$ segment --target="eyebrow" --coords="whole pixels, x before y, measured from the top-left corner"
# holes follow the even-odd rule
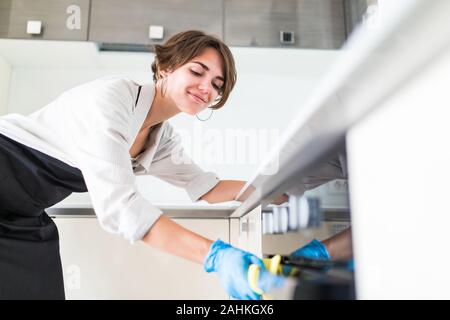
[[[210,70],[208,66],[207,66],[201,62],[197,61],[192,61],[192,62],[197,64],[203,67],[204,70],[208,71]],[[218,77],[214,77],[224,82],[224,78],[221,76],[216,76]]]

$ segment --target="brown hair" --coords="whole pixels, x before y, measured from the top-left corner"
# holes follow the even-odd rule
[[[177,33],[169,39],[162,45],[154,45],[155,59],[152,64],[153,78],[155,82],[160,79],[159,70],[175,70],[188,62],[201,53],[201,51],[207,48],[215,48],[221,57],[224,70],[224,83],[220,93],[221,99],[210,108],[215,109],[219,109],[225,104],[236,82],[237,78],[233,56],[227,45],[222,41],[214,36],[203,33],[205,32],[194,30]]]

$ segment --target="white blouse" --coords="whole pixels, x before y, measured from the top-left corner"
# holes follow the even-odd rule
[[[135,175],[152,175],[186,190],[191,199],[195,201],[210,190],[220,181],[214,173],[203,171],[186,156],[180,144],[180,139],[168,122],[163,122],[152,128],[147,141],[145,150],[134,159],[130,158],[129,151],[148,113],[155,95],[155,87],[153,83],[143,84],[138,97],[139,85],[129,79],[112,76],[95,80],[66,91],[55,100],[44,107],[28,116],[10,114],[0,117],[0,133],[16,141],[62,161],[81,170],[100,224],[107,231],[118,234],[132,242],[142,239],[162,212],[141,195],[137,188]]]

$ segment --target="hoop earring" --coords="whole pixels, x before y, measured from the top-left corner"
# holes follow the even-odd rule
[[[204,119],[199,118],[198,115],[197,113],[196,115],[197,119],[201,121],[206,121],[210,119],[214,111],[214,109],[210,109],[211,111],[211,112],[208,118]]]
[[[162,97],[165,97],[167,90],[167,77],[163,77],[165,78],[162,78],[161,83],[161,93]]]

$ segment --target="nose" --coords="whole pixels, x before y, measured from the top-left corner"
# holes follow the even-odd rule
[[[212,89],[212,85],[210,81],[207,79],[202,81],[201,81],[198,86],[199,90],[205,95],[209,95]]]

